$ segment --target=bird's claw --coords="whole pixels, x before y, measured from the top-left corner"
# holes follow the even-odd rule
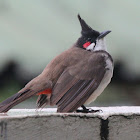
[[[102,109],[94,110],[90,108],[88,109],[89,111],[89,113],[96,113],[97,112],[102,113],[104,111],[100,110]]]
[[[79,109],[75,111],[78,113],[93,113],[100,112],[98,113],[104,112],[100,109],[98,110],[94,110],[90,108],[87,109],[86,107],[86,110],[82,109],[84,110],[79,110]]]

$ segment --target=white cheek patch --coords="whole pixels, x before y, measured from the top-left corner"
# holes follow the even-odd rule
[[[91,43],[86,49],[87,50],[93,51],[94,49],[95,43]]]
[[[103,37],[102,39],[96,40],[96,48],[95,46],[94,51],[103,50],[107,51],[106,42],[105,44],[105,39]]]

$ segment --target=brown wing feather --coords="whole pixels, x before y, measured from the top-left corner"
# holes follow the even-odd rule
[[[57,82],[53,89],[53,92],[50,101],[52,105],[57,104],[58,106],[58,112],[72,112],[74,111],[83,104],[98,86],[104,75],[105,71],[105,58],[99,53],[100,54],[92,53],[94,54],[88,57],[90,58],[83,58],[83,60],[82,60],[75,65],[67,68],[60,77]],[[98,64],[97,62],[98,59]]]
[[[70,110],[73,105],[74,104],[71,104],[75,99],[76,103],[78,99],[79,101],[79,95],[82,96],[82,95],[81,93],[85,90],[88,85],[90,81],[86,81],[80,80],[82,81],[78,81],[73,87],[73,88],[66,93],[57,104],[58,106],[58,112],[62,112],[63,110],[65,113],[65,108],[68,108],[69,112]]]
[[[63,103],[63,107],[64,107],[68,104],[74,99],[72,98],[75,98],[79,95],[76,93],[80,92],[87,86],[88,82],[89,81],[80,80],[79,81],[78,80],[76,84],[71,87],[73,88],[69,88],[71,89],[67,91],[63,97],[63,98],[60,99],[57,103],[58,106],[61,106]],[[72,93],[73,94],[68,94],[68,93]],[[65,106],[64,104],[65,102]]]
[[[56,105],[59,100],[64,96],[66,92],[70,90],[72,87],[72,86],[76,84],[78,79],[77,79],[74,77],[69,75],[68,71],[66,69],[62,74],[57,82],[54,87],[52,93],[50,100],[50,105]]]
[[[78,91],[74,93],[73,92],[69,92],[65,93],[67,94],[67,100],[69,101],[64,101],[63,97],[60,105],[58,101],[58,112],[71,112],[75,111],[75,110],[86,102],[86,101],[90,96],[97,88],[100,82],[101,78],[98,79],[90,81],[84,81],[85,85],[83,88],[82,86],[82,90],[79,90]],[[103,73],[100,74],[104,75],[104,71]],[[80,85],[79,89],[81,88],[81,87]],[[103,77],[102,75],[101,77]],[[72,95],[74,96],[71,96]]]

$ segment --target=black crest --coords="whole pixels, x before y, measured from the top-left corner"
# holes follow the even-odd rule
[[[83,36],[95,36],[95,37],[99,36],[100,33],[99,32],[94,30],[88,25],[87,24],[80,16],[78,13],[78,18],[80,22],[82,30],[81,33]]]
[[[87,24],[80,16],[78,13],[78,18],[80,22],[82,30],[81,31],[81,35],[82,35],[77,41],[76,46],[82,48],[83,48],[83,44],[87,43],[85,42],[89,42],[93,43],[94,42],[95,43],[98,36],[99,38],[100,33],[99,32],[94,30],[88,25]]]

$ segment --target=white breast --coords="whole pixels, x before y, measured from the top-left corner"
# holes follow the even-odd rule
[[[85,104],[89,104],[95,100],[103,91],[110,82],[113,74],[113,65],[110,59],[108,57],[106,60],[106,72],[99,86],[98,87],[92,94],[85,103]]]

